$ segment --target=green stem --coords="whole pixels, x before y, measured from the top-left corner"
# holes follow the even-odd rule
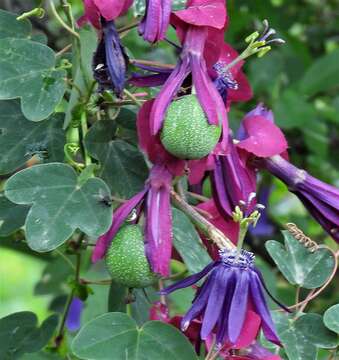
[[[56,338],[56,343],[57,347],[59,346],[62,340],[63,336],[64,329],[68,314],[72,301],[74,297],[75,290],[73,288],[72,290],[68,296],[67,299],[66,304],[64,309],[59,327]]]
[[[78,33],[65,23],[58,13],[54,5],[54,4],[53,0],[50,0],[48,1],[52,12],[54,16],[61,26],[65,29],[71,34],[78,39],[80,39],[80,37]]]
[[[235,245],[217,228],[206,219],[198,212],[191,206],[187,203],[173,190],[171,190],[171,197],[174,204],[189,217],[198,228],[212,241],[220,248],[224,248],[231,249],[235,248]]]
[[[81,115],[81,123],[82,139],[84,140],[85,137],[88,131],[87,120],[86,112],[83,112]],[[92,161],[91,158],[88,153],[85,146],[83,146],[83,151],[85,163],[86,167],[87,166],[91,165]]]
[[[130,92],[126,89],[124,89],[124,92],[127,97],[131,99],[131,102],[132,100],[134,104],[140,107],[142,106],[142,102],[141,102]]]
[[[245,237],[247,233],[249,224],[247,222],[243,224],[240,223],[239,235],[238,239],[237,246],[238,253],[240,253],[241,249],[242,249]]]

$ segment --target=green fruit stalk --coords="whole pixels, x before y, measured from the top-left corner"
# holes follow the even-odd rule
[[[181,159],[199,159],[204,157],[211,152],[219,140],[221,132],[221,127],[209,124],[205,114],[197,99],[196,95],[186,95],[177,100],[172,102],[167,111],[163,127],[161,133],[161,141],[166,150],[175,156]]]
[[[137,225],[124,225],[118,232],[112,241],[106,255],[106,265],[109,273],[114,281],[130,288],[142,288],[152,285],[157,279],[156,275],[151,270],[149,264],[145,255],[143,235],[141,228]]]

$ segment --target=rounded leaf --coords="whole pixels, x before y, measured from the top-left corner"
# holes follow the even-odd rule
[[[328,309],[325,313],[324,315],[324,319],[323,319],[326,326],[326,327],[335,332],[339,334],[339,304],[336,304]]]
[[[168,360],[193,360],[197,358],[193,349],[186,337],[175,328],[170,325],[157,321],[151,321],[146,323],[139,329],[134,320],[124,313],[107,313],[87,323],[80,331],[74,339],[72,345],[72,350],[74,354],[82,359],[109,360],[143,360],[147,359]]]

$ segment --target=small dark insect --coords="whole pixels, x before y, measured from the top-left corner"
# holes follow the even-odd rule
[[[104,193],[103,192],[100,188],[99,192],[100,193],[93,196],[98,200],[99,204],[100,203],[104,205],[104,206],[111,207],[113,202],[109,195]]]

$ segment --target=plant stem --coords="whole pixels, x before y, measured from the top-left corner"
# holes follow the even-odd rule
[[[131,99],[131,102],[132,100],[134,104],[140,107],[142,106],[142,102],[140,102],[140,100],[136,98],[133,94],[126,89],[124,89],[124,92],[127,97]]]
[[[81,124],[82,140],[84,139],[88,130],[86,113],[84,110],[81,115]],[[83,153],[85,162],[86,167],[87,166],[91,165],[92,161],[91,158],[88,153],[85,146],[83,145]],[[83,141],[82,141],[82,145],[83,143]]]
[[[117,30],[117,31],[119,34],[132,29],[138,26],[139,24],[139,20],[137,20],[128,25],[122,27],[118,29]]]
[[[61,26],[78,39],[80,39],[80,38],[79,34],[66,24],[62,18],[61,18],[56,9],[54,5],[53,0],[48,0],[51,10],[56,19],[59,23]]]
[[[75,290],[73,288],[72,290],[68,296],[62,316],[60,324],[55,341],[57,348],[60,345],[63,337],[63,334],[66,321],[70,307],[71,304],[74,297]]]
[[[220,248],[224,248],[231,249],[235,248],[235,245],[217,228],[206,219],[198,212],[191,206],[187,203],[173,190],[171,190],[171,197],[174,204],[189,217],[200,230],[212,241]]]
[[[162,68],[165,69],[173,70],[175,67],[175,65],[167,64],[163,64],[155,61],[151,61],[138,59],[129,59],[129,62],[132,64],[140,64],[145,65]]]
[[[67,298],[67,299],[64,310],[62,315],[61,320],[57,334],[55,340],[56,347],[59,347],[62,341],[63,337],[64,329],[67,318],[70,308],[73,299],[75,295],[75,288],[73,287]],[[80,276],[81,258],[81,254],[78,249],[77,253],[76,254],[75,277],[75,282],[80,285]],[[83,234],[81,234],[79,238],[77,240],[79,247],[83,239]]]

